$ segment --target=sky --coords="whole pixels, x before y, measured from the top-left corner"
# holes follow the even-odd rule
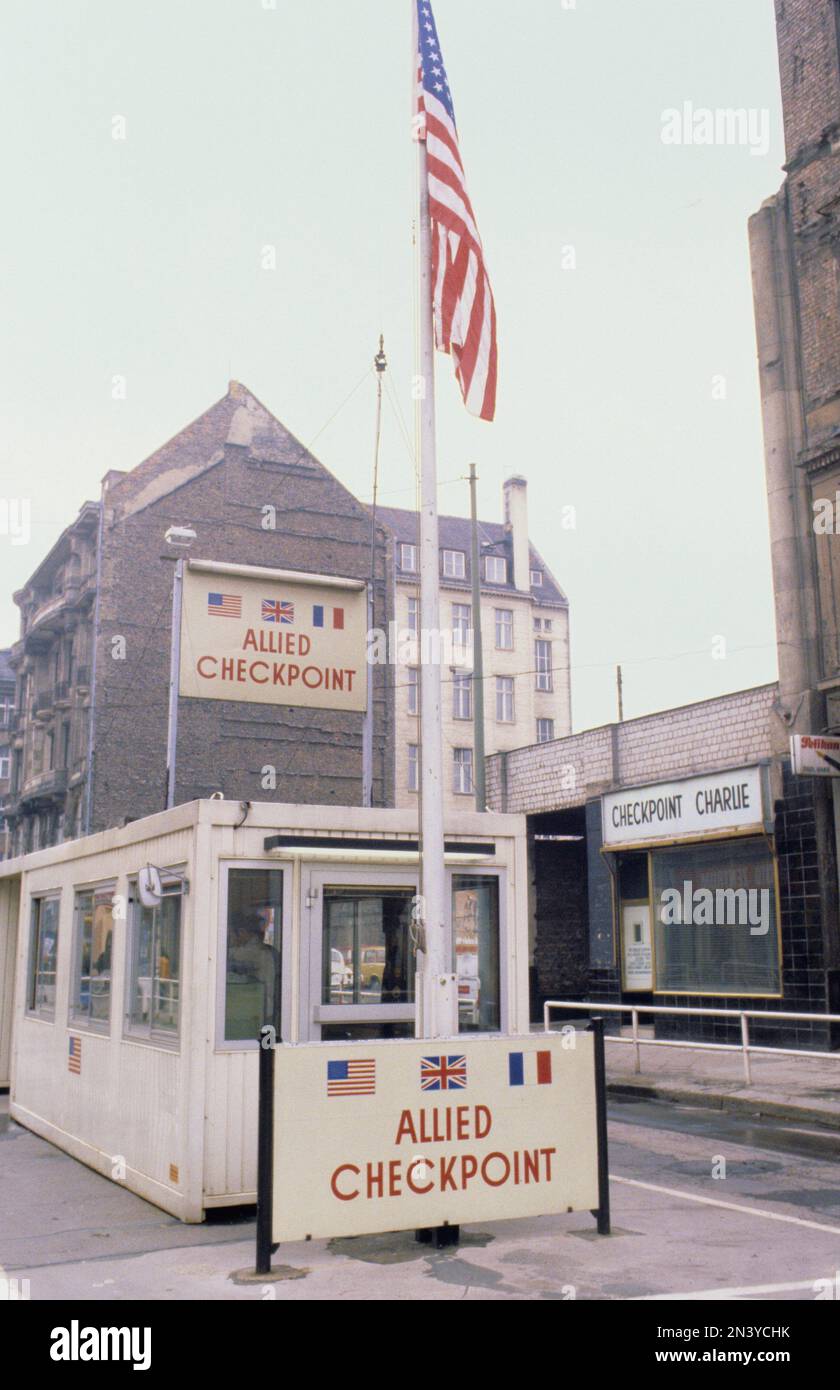
[[[772,0],[436,0],[434,10],[458,120],[462,156],[496,298],[500,357],[497,419],[490,425],[465,413],[448,358],[437,356],[439,506],[443,514],[468,514],[467,466],[477,463],[481,517],[501,521],[502,481],[515,472],[528,478],[531,537],[571,601],[573,726],[581,730],[616,718],[615,665],[622,664],[626,718],[775,680],[776,657],[747,220],[782,183],[783,140]],[[412,0],[5,0],[0,80],[5,209],[0,235],[0,286],[4,325],[0,347],[0,501],[29,507],[32,534],[25,543],[0,525],[0,646],[16,641],[19,620],[11,598],[110,468],[130,469],[226,393],[229,379],[241,380],[354,494],[371,499],[375,398],[372,359],[382,332],[389,362],[380,465],[380,501],[412,506],[415,150],[410,137]],[[689,110],[743,109],[753,114],[753,139],[737,144],[678,143]]]

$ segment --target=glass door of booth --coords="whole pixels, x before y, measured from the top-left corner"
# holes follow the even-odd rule
[[[239,862],[223,865],[221,892],[217,1017],[217,1046],[227,1051],[256,1047],[262,1025],[273,1025],[279,1040],[290,1038],[291,978],[285,964],[290,958],[291,932],[291,866],[266,868],[264,863]]]

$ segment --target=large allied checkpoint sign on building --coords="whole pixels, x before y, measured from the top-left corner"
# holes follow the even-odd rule
[[[562,1036],[379,1042],[332,1046],[325,1043],[277,1046],[275,1053],[273,1206],[273,1239],[278,1242],[382,1232],[583,1210],[592,1212],[599,1206],[598,1153],[593,1033],[572,1032]]]
[[[190,561],[185,568],[181,625],[180,696],[364,712],[367,702],[367,596],[364,582],[238,566],[202,567],[202,562]]]

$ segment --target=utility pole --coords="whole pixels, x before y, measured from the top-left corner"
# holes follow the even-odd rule
[[[477,513],[476,488],[477,477],[475,464],[470,463],[471,540],[472,622],[473,634],[473,683],[474,751],[474,782],[476,811],[486,812],[485,750],[483,661],[483,647],[481,621],[480,556]]]
[[[380,333],[379,350],[373,359],[376,372],[377,394],[370,543],[370,574],[367,589],[367,623],[368,633],[373,628],[374,616],[374,589],[376,577],[376,518],[382,409],[382,391],[384,374],[387,368],[387,361],[384,349],[384,336]],[[373,710],[374,706],[373,667],[368,670],[367,705],[363,726],[362,753],[363,758],[362,803],[365,807],[373,806]]]
[[[618,711],[618,722],[624,722],[623,697],[623,682],[621,665],[616,666],[617,689]]]

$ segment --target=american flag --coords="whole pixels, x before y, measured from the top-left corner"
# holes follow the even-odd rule
[[[262,604],[262,621],[286,624],[294,624],[294,604],[288,601],[268,600],[263,599]]]
[[[465,1055],[433,1056],[422,1058],[420,1066],[420,1082],[422,1091],[435,1091],[451,1089],[465,1089],[467,1084],[467,1064]]]
[[[363,1059],[361,1060],[333,1060],[327,1062],[327,1096],[331,1097],[348,1095],[353,1096],[375,1094],[375,1059]]]
[[[497,377],[497,347],[495,306],[473,210],[467,192],[460,154],[453,102],[441,53],[430,0],[417,0],[419,49],[418,62],[417,138],[425,140],[432,246],[432,273],[435,338],[439,351],[452,354],[464,401],[469,411],[487,421],[494,419]]]
[[[72,1035],[69,1039],[68,1062],[68,1071],[77,1075],[81,1073],[82,1038],[78,1037]]]
[[[208,614],[212,616],[220,616],[236,618],[241,618],[242,597],[219,593],[208,593]]]

